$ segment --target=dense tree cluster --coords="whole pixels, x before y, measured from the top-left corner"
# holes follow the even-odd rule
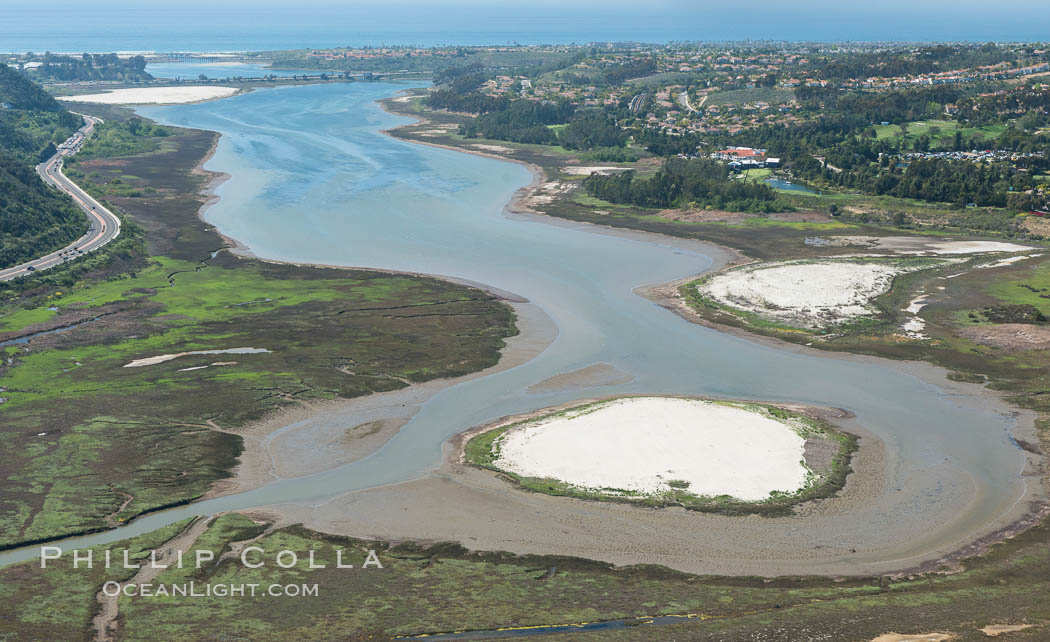
[[[48,186],[19,158],[0,149],[0,267],[7,267],[65,245],[79,237],[84,231],[84,216],[70,200]]]
[[[458,93],[464,93],[478,88],[485,78],[484,69],[480,64],[475,63],[467,65],[450,67],[435,72],[432,79],[435,86],[447,86]]]
[[[48,151],[52,151],[54,144],[64,140],[83,123],[80,118],[66,111],[51,95],[7,65],[0,64],[0,148],[29,162],[36,162]]]
[[[644,76],[654,73],[657,67],[655,61],[651,59],[643,59],[619,65],[604,70],[601,80],[605,85],[616,85],[621,84],[627,80]]]
[[[874,51],[857,52],[832,56],[814,57],[808,67],[820,77],[831,80],[864,79],[872,77],[895,77],[928,74],[959,69],[993,65],[1002,62],[1012,62],[1016,60],[1016,53],[1010,49],[990,43],[981,46],[941,44],[921,47],[909,54],[888,55],[884,52]]]
[[[945,117],[943,106],[955,100],[962,106],[975,104],[963,90],[952,87],[933,87],[877,93],[807,88],[799,89],[800,100],[821,116],[793,125],[766,124],[736,133],[709,136],[708,142],[717,146],[738,145],[769,149],[770,155],[789,159],[790,168],[797,178],[869,193],[936,202],[1029,209],[1038,207],[1042,199],[1028,192],[1035,185],[1031,173],[1047,168],[1050,137],[1038,131],[1046,116],[1039,111],[1039,99],[1030,96],[1033,92],[1012,92],[979,97],[978,101],[994,101],[1001,107],[1014,105],[1017,112],[1033,114],[1010,125],[997,137],[991,139],[980,132],[956,130],[953,135],[942,134],[936,125],[923,129],[921,135],[909,134],[910,122]],[[914,152],[961,152],[975,149],[1017,152],[1026,155],[1013,161],[978,162],[945,157],[907,158],[902,155]],[[649,151],[687,153],[694,140],[653,137],[646,141]],[[898,136],[878,138],[873,124],[889,122],[901,128]],[[1000,112],[996,124],[1004,119]]]
[[[0,109],[0,147],[28,161],[36,162],[50,146],[59,143],[73,133],[80,123],[79,118],[67,112],[45,112],[26,110]]]
[[[92,136],[79,153],[67,161],[67,166],[74,166],[81,161],[93,159],[142,153],[152,151],[158,145],[153,138],[170,136],[170,131],[166,127],[137,118],[131,118],[124,121],[110,120],[97,127]]]
[[[597,148],[610,148],[623,147],[628,136],[617,124],[614,120],[600,110],[582,110],[577,112],[567,126],[561,130],[558,136],[558,142],[568,149],[587,150]]]
[[[698,134],[689,133],[678,135],[673,135],[649,128],[645,128],[635,132],[634,139],[636,144],[642,145],[648,151],[658,156],[691,155],[696,153],[698,148],[706,142]]]
[[[1004,115],[1020,117],[1024,128],[1029,130],[1044,126],[1048,123],[1048,114],[1050,114],[1050,87],[1044,86],[1037,88],[1021,86],[1011,91],[993,93],[989,95],[967,97],[958,103],[957,120],[978,126],[1000,122]]]
[[[776,191],[764,184],[731,179],[725,165],[713,160],[670,158],[651,179],[640,179],[631,171],[605,175],[594,174],[586,178],[583,184],[588,194],[610,202],[657,208],[697,206],[737,211],[766,212],[785,209],[777,200]]]
[[[559,144],[569,149],[580,150],[589,150],[597,148],[621,148],[626,143],[627,133],[617,125],[616,121],[599,109],[578,110],[569,102],[539,102],[520,99],[501,101],[495,109],[482,114],[460,126],[460,134],[469,137],[478,137],[532,144]],[[553,125],[565,125],[556,130]]]
[[[801,87],[795,91],[799,101],[808,107],[851,117],[869,123],[887,122],[900,123],[941,116],[945,104],[956,103],[968,93],[955,86],[934,86],[934,87],[881,92],[847,91],[833,88]]]
[[[145,71],[146,63],[144,56],[134,56],[122,59],[115,54],[93,54],[85,53],[79,57],[59,55],[48,53],[41,58],[42,64],[31,72],[36,78],[59,81],[130,81],[153,80],[152,76]]]
[[[471,137],[479,136],[487,138],[537,144],[552,144],[557,142],[557,133],[547,125],[563,124],[574,114],[574,107],[568,102],[552,103],[544,103],[524,100],[505,101],[503,108],[485,113],[460,126],[460,134]]]
[[[0,268],[7,267],[56,249],[78,238],[86,228],[85,218],[69,198],[46,185],[37,175],[33,166],[43,158],[53,154],[55,144],[69,136],[80,123],[80,118],[67,112],[49,95],[22,75],[4,65],[0,65],[0,149]]]
[[[501,109],[505,109],[509,101],[504,98],[494,98],[477,92],[461,93],[448,89],[441,89],[431,93],[422,101],[430,108],[475,114],[482,114]]]
[[[736,145],[768,149],[772,155],[791,158],[796,158],[805,153],[825,150],[852,138],[859,129],[870,127],[870,121],[845,114],[831,114],[818,117],[813,120],[791,125],[767,124],[735,134],[717,136],[713,138],[718,146]]]
[[[581,161],[604,162],[611,162],[624,163],[637,161],[641,158],[641,154],[636,150],[625,147],[597,147],[590,150],[580,153],[579,157]]]
[[[64,108],[49,94],[40,86],[32,82],[28,82],[19,72],[5,64],[0,63],[0,101],[7,109],[44,111],[51,112],[64,112]]]
[[[823,170],[823,178],[828,182],[868,193],[937,202],[951,203],[961,206],[972,203],[981,206],[1006,207],[1010,193],[1019,193],[1032,188],[1033,182],[1030,173],[1018,172],[1009,162],[977,163],[937,158],[924,158],[910,161],[904,168],[872,164],[842,172]]]

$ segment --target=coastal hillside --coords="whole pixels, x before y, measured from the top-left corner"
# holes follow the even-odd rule
[[[34,165],[54,153],[54,147],[73,133],[81,122],[79,117],[67,111],[40,87],[6,65],[0,64],[0,268],[8,267],[61,247],[79,237],[85,231],[86,219],[69,198],[47,186],[35,173]]]

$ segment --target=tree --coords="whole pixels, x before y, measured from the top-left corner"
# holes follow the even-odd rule
[[[568,149],[591,149],[597,147],[622,147],[626,141],[626,135],[619,127],[613,119],[598,110],[579,111],[559,135],[558,139],[561,144]]]
[[[766,184],[730,179],[727,167],[719,162],[707,159],[684,159],[675,157],[667,159],[663,167],[650,179],[637,179],[633,171],[618,172],[610,175],[593,174],[584,179],[583,185],[590,196],[617,203],[628,203],[645,207],[708,207],[738,211],[764,212],[777,211],[784,209],[776,199],[776,192]]]
[[[48,159],[55,155],[58,152],[54,143],[49,141],[45,147],[41,152],[39,156],[39,161],[44,162]]]

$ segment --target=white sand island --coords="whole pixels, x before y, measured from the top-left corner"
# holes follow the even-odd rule
[[[101,93],[57,97],[63,101],[102,104],[176,104],[197,102],[228,97],[239,91],[235,87],[215,86],[170,86],[168,87],[150,87],[118,89]]]
[[[670,397],[632,397],[606,401],[527,422],[510,429],[497,439],[498,454],[494,467],[526,477],[552,478],[586,489],[619,489],[650,494],[679,489],[701,497],[726,495],[749,501],[768,499],[772,490],[790,493],[806,487],[811,471],[803,464],[805,440],[788,422],[779,420],[761,409],[702,400]]]
[[[909,270],[887,263],[826,260],[822,261],[801,261],[763,264],[730,270],[717,274],[698,286],[699,293],[720,303],[787,325],[811,329],[829,326],[872,313],[872,299],[888,291],[895,276]]]

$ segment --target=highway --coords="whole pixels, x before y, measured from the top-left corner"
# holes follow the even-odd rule
[[[117,237],[120,232],[120,219],[65,176],[62,172],[63,159],[76,153],[96,126],[102,123],[101,119],[84,115],[85,125],[58,147],[56,154],[35,168],[41,179],[68,194],[87,215],[89,222],[89,229],[82,237],[62,249],[19,265],[0,270],[0,281],[15,279],[37,271],[44,270],[74,259],[102,247]]]

